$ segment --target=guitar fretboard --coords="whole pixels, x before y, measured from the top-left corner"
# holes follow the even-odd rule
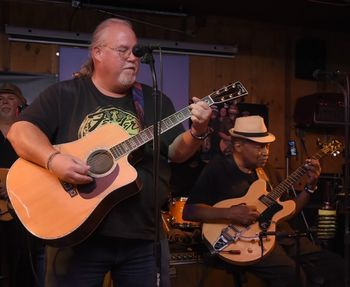
[[[303,165],[298,168],[290,175],[270,192],[267,196],[269,199],[273,199],[274,200],[278,199],[286,192],[291,188],[293,184],[294,184],[299,180],[300,180],[303,175],[307,172],[307,168]],[[323,149],[312,157],[314,159],[319,159],[326,155],[325,151]]]
[[[154,129],[153,125],[152,125],[139,132],[138,134],[133,136],[109,149],[115,160],[116,160],[130,153],[149,141],[153,140],[154,134]],[[204,101],[210,106],[215,103],[222,103],[228,101],[234,100],[244,96],[248,94],[247,90],[244,87],[240,82],[235,82],[214,92],[207,96],[201,99],[201,101]],[[158,123],[159,133],[162,134],[167,131],[191,117],[191,112],[189,106],[165,118]]]

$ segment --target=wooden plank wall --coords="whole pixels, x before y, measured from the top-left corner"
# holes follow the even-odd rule
[[[293,118],[294,105],[298,98],[315,92],[330,91],[339,91],[335,85],[315,81],[298,79],[294,77],[295,59],[295,44],[298,39],[305,37],[315,37],[326,41],[327,59],[327,67],[331,70],[339,69],[350,72],[350,58],[347,53],[350,49],[350,35],[327,31],[316,31],[309,28],[267,24],[230,18],[209,16],[205,18],[199,17],[190,17],[186,18],[155,15],[129,14],[128,16],[139,20],[151,22],[161,26],[184,31],[183,33],[134,22],[135,29],[139,37],[148,38],[228,45],[238,44],[239,52],[234,59],[198,56],[191,56],[190,65],[190,96],[202,97],[228,83],[240,80],[250,93],[245,102],[264,104],[269,108],[270,129],[277,137],[279,141],[272,146],[271,162],[284,173],[286,165],[286,144],[288,139],[296,139],[300,156],[291,160],[291,168],[301,165],[307,154],[301,147],[300,134],[304,135],[309,155],[317,150],[316,141],[318,137],[323,143],[336,135],[341,138],[343,131],[335,131],[333,135],[323,131],[297,130]],[[2,28],[7,24],[23,27],[91,33],[95,26],[106,16],[92,10],[75,10],[68,6],[39,3],[32,4],[27,1],[5,1],[0,3],[1,17],[0,24]],[[9,71],[57,74],[58,70],[57,45],[9,42],[1,28],[0,39],[0,71]],[[327,158],[323,163],[323,171],[329,173],[337,173],[341,171],[342,160],[340,156],[337,160]]]

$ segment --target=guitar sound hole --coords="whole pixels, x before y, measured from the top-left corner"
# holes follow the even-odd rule
[[[111,153],[105,150],[98,150],[96,151],[95,151],[89,156],[87,160],[87,164],[90,165],[90,172],[94,174],[103,174],[109,171],[113,166],[114,162],[113,157]]]

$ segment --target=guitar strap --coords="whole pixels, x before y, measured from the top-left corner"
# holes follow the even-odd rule
[[[133,99],[133,103],[136,113],[137,118],[141,126],[139,130],[143,130],[145,127],[144,106],[144,98],[142,86],[139,82],[135,82],[131,89],[131,94]],[[144,155],[144,146],[140,147],[134,151],[129,155],[129,162],[133,165],[134,165],[142,159]]]
[[[136,111],[137,117],[141,124],[141,128],[142,130],[145,126],[144,119],[144,97],[141,84],[137,82],[135,82],[131,90],[132,95],[135,109]]]
[[[270,182],[269,178],[263,168],[256,168],[256,172],[259,179],[264,179],[262,180],[266,181],[267,185],[267,190],[268,192],[272,191],[273,188]]]

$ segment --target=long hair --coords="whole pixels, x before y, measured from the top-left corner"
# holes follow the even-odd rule
[[[94,71],[94,63],[91,55],[92,50],[96,47],[103,46],[105,43],[104,35],[107,29],[111,26],[115,24],[120,24],[128,26],[132,29],[133,29],[131,22],[130,22],[126,20],[115,18],[110,18],[106,20],[105,20],[98,25],[92,35],[92,39],[89,48],[89,56],[78,72],[73,73],[73,77],[75,78],[86,77],[91,77]]]

